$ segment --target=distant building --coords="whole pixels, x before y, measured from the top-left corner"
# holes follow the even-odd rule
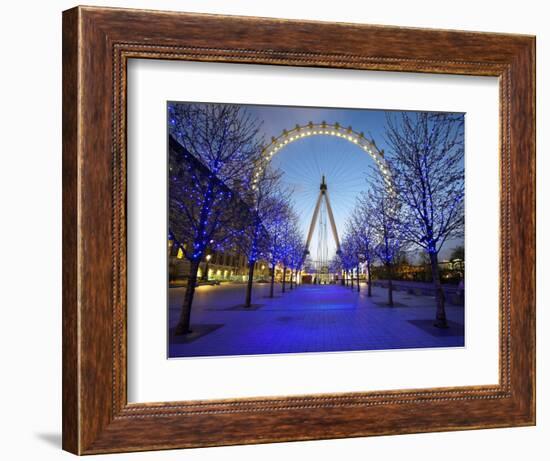
[[[428,282],[432,280],[430,263],[421,264],[399,263],[394,266],[392,275],[394,280],[411,281]],[[441,281],[448,283],[459,283],[464,277],[465,262],[461,259],[454,259],[452,260],[443,260],[438,263]],[[372,268],[372,274],[374,279],[388,279],[387,269],[382,264],[375,264]],[[366,268],[361,265],[361,272],[365,274]]]
[[[441,270],[442,269],[452,271],[459,271],[463,272],[465,267],[464,260],[457,258],[458,259],[447,260],[443,260],[439,262],[439,266]]]
[[[248,274],[248,263],[246,259],[243,255],[237,255],[230,252],[208,252],[201,263],[198,272],[198,279],[203,280],[207,278],[210,280],[243,282],[247,280]],[[169,278],[170,282],[182,282],[188,278],[190,265],[188,260],[184,258],[182,249],[178,247],[172,239],[168,239]],[[263,261],[257,261],[255,269],[255,280],[263,279],[268,280],[270,275],[267,262]],[[206,277],[206,271],[208,271],[208,277]],[[206,257],[210,257],[207,262]]]

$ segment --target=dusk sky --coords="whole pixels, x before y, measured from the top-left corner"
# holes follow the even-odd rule
[[[299,217],[301,230],[305,240],[311,221],[319,191],[322,176],[325,176],[338,234],[341,240],[344,233],[346,223],[352,212],[359,194],[363,191],[368,191],[371,183],[370,178],[376,165],[371,156],[356,145],[341,138],[329,136],[311,136],[291,143],[277,153],[271,160],[272,165],[283,172],[282,181],[283,185],[293,191],[294,206]],[[284,129],[291,130],[298,124],[303,126],[310,122],[318,124],[324,121],[330,124],[338,123],[344,127],[352,127],[355,132],[363,132],[366,138],[375,142],[379,150],[389,151],[384,135],[387,116],[399,116],[401,112],[371,109],[354,109],[253,105],[242,105],[255,118],[262,121],[261,130],[267,144],[274,137],[280,136]],[[447,258],[454,247],[464,244],[464,239],[447,241],[440,253],[441,259]],[[328,260],[335,256],[336,246],[329,225],[327,225]],[[309,248],[312,260],[317,260],[318,225]]]
[[[353,144],[342,139],[329,136],[314,136],[295,141],[277,153],[272,160],[273,166],[283,171],[283,183],[294,191],[293,198],[300,220],[300,224],[305,238],[310,224],[318,194],[322,175],[325,175],[330,199],[339,236],[342,237],[346,222],[352,211],[357,197],[361,191],[368,190],[370,186],[369,177],[376,164],[369,155]],[[291,130],[296,124],[303,125],[311,121],[316,124],[325,121],[331,124],[336,122],[345,127],[351,126],[356,132],[363,132],[367,138],[374,140],[379,149],[388,150],[384,138],[384,128],[387,113],[399,115],[395,111],[352,109],[306,108],[278,106],[247,106],[249,112],[263,121],[262,130],[268,140],[281,134],[284,129]],[[463,240],[447,242],[442,250],[441,257],[446,258],[453,247],[463,244]],[[328,237],[329,259],[334,256],[336,248],[329,226]],[[317,228],[310,246],[311,257],[315,260],[317,251]]]

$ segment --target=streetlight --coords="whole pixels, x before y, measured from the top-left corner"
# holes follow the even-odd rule
[[[203,276],[203,280],[208,281],[208,268],[209,262],[212,256],[211,254],[207,254],[205,258],[206,260],[205,270]]]

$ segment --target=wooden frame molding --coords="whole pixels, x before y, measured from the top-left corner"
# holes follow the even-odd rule
[[[87,7],[79,7],[63,12],[63,449],[78,454],[85,454],[421,432],[532,425],[535,421],[535,38],[530,36],[416,29],[378,26]],[[500,84],[500,347],[499,354],[500,378],[499,385],[283,397],[129,404],[126,395],[126,69],[131,58],[207,61],[471,75],[498,76]]]

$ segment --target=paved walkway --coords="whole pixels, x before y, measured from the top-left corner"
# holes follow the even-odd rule
[[[305,285],[284,294],[280,294],[280,285],[276,287],[276,298],[268,299],[269,288],[268,284],[257,284],[254,288],[252,309],[243,308],[245,285],[200,286],[196,291],[191,321],[192,335],[173,336],[172,331],[176,323],[185,288],[171,288],[169,313],[170,333],[169,357],[209,356],[368,350],[437,347],[462,347],[464,343],[464,307],[447,305],[447,312],[450,328],[442,330],[432,326],[435,313],[435,301],[433,297],[411,295],[404,292],[394,292],[395,308],[386,306],[387,290],[375,287],[372,299],[366,296],[366,287],[362,286],[360,294],[340,285]]]

